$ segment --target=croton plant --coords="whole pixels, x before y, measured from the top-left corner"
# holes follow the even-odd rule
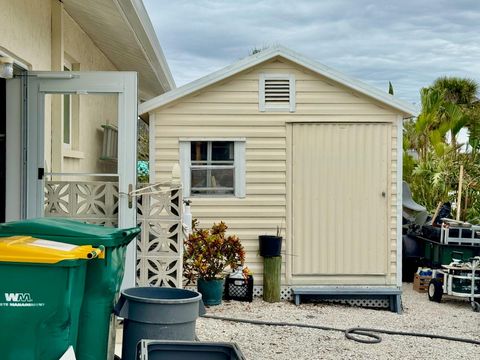
[[[234,269],[238,266],[244,264],[245,258],[245,251],[239,239],[236,235],[232,235],[226,236],[227,225],[223,222],[214,225],[209,229],[200,229],[198,226],[198,221],[194,219],[193,226],[193,231],[185,241],[184,260],[184,275],[189,283],[198,278],[202,278],[206,280],[218,279],[224,276],[223,272],[228,266]]]

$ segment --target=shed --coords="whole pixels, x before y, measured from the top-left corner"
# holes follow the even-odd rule
[[[415,114],[413,106],[393,96],[347,76],[281,46],[277,46],[248,57],[230,66],[152,99],[140,105],[140,113],[149,113],[151,130],[150,157],[153,181],[161,181],[169,178],[174,163],[180,163],[186,198],[192,199],[192,214],[205,227],[221,220],[226,222],[231,232],[238,235],[246,248],[248,265],[254,271],[256,284],[262,284],[262,259],[258,254],[258,235],[274,234],[278,225],[283,228],[284,241],[282,271],[283,292],[288,295],[292,288],[327,286],[345,286],[354,289],[398,289],[401,285],[401,242],[402,120]]]

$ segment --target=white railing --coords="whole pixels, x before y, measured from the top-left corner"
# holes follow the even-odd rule
[[[480,226],[476,225],[472,225],[467,227],[456,226],[443,223],[441,227],[441,231],[440,242],[443,244],[448,244],[465,245],[474,246],[472,245],[480,246]]]

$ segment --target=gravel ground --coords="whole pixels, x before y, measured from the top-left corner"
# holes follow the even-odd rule
[[[304,328],[263,326],[237,323],[202,318],[197,321],[197,335],[201,341],[216,341],[237,342],[247,359],[369,359],[448,359],[453,358],[480,359],[480,346],[449,341],[399,336],[382,335],[383,341],[378,344],[363,344],[346,339],[343,333]],[[221,305],[208,308],[207,313],[212,315],[269,321],[295,322],[342,328],[347,328],[360,326],[405,331],[412,331],[470,338],[480,340],[480,314],[472,311],[468,302],[450,299],[445,299],[441,304],[430,302],[425,294],[420,294],[412,290],[412,284],[404,284],[403,303],[404,313],[400,315],[384,310],[367,309],[342,305],[319,303],[302,304],[298,307],[289,302],[270,304],[257,299],[250,303],[226,301]]]

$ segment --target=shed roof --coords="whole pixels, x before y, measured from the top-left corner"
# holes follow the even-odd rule
[[[314,72],[332,80],[351,89],[383,103],[393,108],[406,115],[411,116],[417,115],[418,112],[412,104],[399,99],[388,93],[382,91],[377,88],[350,77],[320,63],[282,46],[275,46],[243,59],[233,64],[192,82],[142,103],[139,107],[139,114],[144,114],[202,89],[225,79],[245,70],[267,61],[276,57],[281,57],[300,65]]]
[[[139,97],[146,100],[175,88],[175,83],[154,30],[147,13],[141,0],[63,0],[64,7],[67,12],[80,26],[100,49],[119,70],[136,71],[139,75]]]

